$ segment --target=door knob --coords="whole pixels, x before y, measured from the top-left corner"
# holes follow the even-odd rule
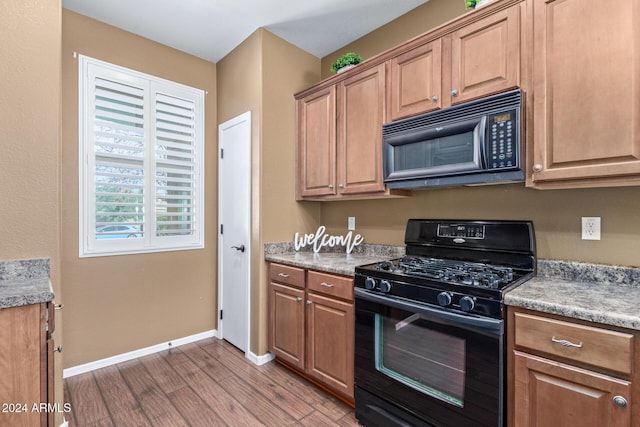
[[[241,246],[233,246],[231,247],[241,252],[245,252],[245,246],[243,245],[239,245]]]

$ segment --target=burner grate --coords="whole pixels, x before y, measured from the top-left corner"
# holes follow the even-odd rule
[[[406,256],[397,260],[397,265],[390,261],[385,261],[377,264],[377,270],[400,272],[404,274],[447,282],[462,285],[495,289],[499,288],[501,284],[509,284],[513,279],[513,271],[511,267],[494,266],[486,264],[434,258]]]

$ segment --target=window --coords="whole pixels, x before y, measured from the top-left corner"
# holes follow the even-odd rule
[[[79,55],[79,85],[80,239],[80,257],[204,248],[204,91],[196,89]]]

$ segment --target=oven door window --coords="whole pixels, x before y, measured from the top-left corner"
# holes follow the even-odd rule
[[[464,406],[466,348],[464,339],[424,327],[424,321],[419,314],[413,314],[401,320],[395,320],[376,313],[375,320],[375,357],[376,369],[382,373],[420,392],[460,407]]]

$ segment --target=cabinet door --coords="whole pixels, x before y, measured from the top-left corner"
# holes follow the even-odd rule
[[[298,169],[297,198],[313,196],[320,196],[336,194],[335,182],[336,166],[335,162],[336,152],[336,137],[335,133],[336,119],[335,106],[336,102],[335,93],[335,87],[331,86],[317,91],[297,101],[298,139]]]
[[[385,64],[364,71],[349,78],[339,84],[338,103],[338,192],[345,195],[352,194],[385,192],[382,171],[382,126],[385,116]]]
[[[520,72],[520,6],[516,5],[507,9],[500,11],[474,23],[469,24],[451,34],[451,103],[455,104],[519,86]]]
[[[631,384],[625,381],[516,351],[515,354],[514,427],[523,427],[573,426],[624,427],[631,427]],[[625,398],[627,407],[620,407],[614,404],[614,399]]]
[[[353,304],[309,293],[308,298],[307,327],[308,373],[331,388],[349,398],[353,400],[354,378],[354,319]]]
[[[0,340],[2,347],[0,354],[0,403],[14,406],[6,408],[6,412],[0,414],[0,425],[13,426],[31,426],[46,425],[41,423],[41,413],[32,410],[32,405],[41,403],[42,393],[42,351],[45,331],[44,312],[41,308],[41,303],[17,307],[0,309]],[[45,423],[47,418],[42,418]]]
[[[441,108],[441,78],[442,74],[441,53],[441,39],[418,47],[390,60],[390,67],[389,112],[390,120],[395,120]]]
[[[534,5],[534,53],[533,59],[534,99],[534,154],[532,183],[559,187],[639,184],[640,180],[640,46],[640,0],[623,0],[611,2],[590,2],[588,8],[582,0],[535,0]]]
[[[269,298],[270,312],[270,332],[269,336],[270,350],[275,356],[292,365],[302,370],[305,366],[304,337],[305,314],[304,303],[304,290],[282,285],[271,281]]]

